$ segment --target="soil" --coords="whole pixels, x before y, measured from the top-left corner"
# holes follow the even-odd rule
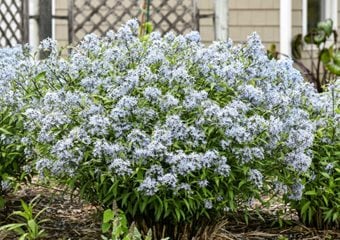
[[[41,225],[46,233],[46,239],[69,240],[101,240],[101,231],[100,227],[101,221],[101,209],[97,206],[92,205],[84,202],[79,199],[73,199],[69,193],[62,188],[57,186],[49,187],[34,183],[31,184],[23,186],[13,194],[8,196],[8,201],[5,209],[0,211],[0,226],[13,222],[9,216],[14,210],[20,210],[20,198],[27,203],[39,194],[37,205],[34,208],[36,212],[44,208],[47,208],[41,216],[41,219],[50,219]],[[297,239],[312,240],[340,240],[340,230],[326,230],[322,231],[306,227],[299,222],[295,214],[285,210],[283,205],[279,205],[267,212],[262,212],[261,217],[257,214],[250,218],[248,224],[243,221],[241,216],[234,215],[228,217],[226,221],[211,239],[226,240],[293,240]],[[279,227],[276,223],[275,211],[284,210],[288,213],[284,221],[291,223],[284,227]],[[0,232],[0,240],[12,240],[19,238],[11,232]]]

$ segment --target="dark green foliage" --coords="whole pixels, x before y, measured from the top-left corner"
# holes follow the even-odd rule
[[[298,211],[302,221],[306,224],[320,229],[335,228],[340,228],[340,141],[339,122],[335,119],[331,119],[325,123],[324,127],[319,129],[315,137],[313,148],[313,152],[314,156],[311,168],[310,173],[305,180],[306,181],[304,193],[301,201],[294,203],[294,206]]]
[[[340,54],[337,47],[337,38],[338,34],[333,28],[333,22],[331,19],[327,19],[318,23],[316,28],[312,30],[303,37],[302,34],[298,34],[292,41],[292,53],[294,60],[300,68],[302,68],[303,72],[307,73],[307,77],[310,82],[314,84],[318,91],[319,92],[323,92],[326,85],[328,85],[335,77],[340,75]],[[306,65],[300,61],[302,57],[302,52],[304,49],[304,44],[312,45],[309,56],[311,61],[311,67],[304,66]],[[316,50],[317,54],[315,57],[313,46]],[[309,50],[305,51],[309,53]]]
[[[20,142],[20,137],[22,132],[23,126],[22,119],[19,114],[13,114],[9,109],[5,108],[0,110],[0,184],[0,209],[4,204],[5,198],[4,198],[7,188],[4,187],[17,179],[22,178],[22,167],[25,163],[25,159],[23,156],[23,146]]]

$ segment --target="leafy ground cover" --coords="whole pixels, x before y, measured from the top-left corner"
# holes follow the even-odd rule
[[[6,208],[0,212],[0,226],[11,222],[8,215],[19,208],[21,199],[28,202],[38,195],[40,195],[38,203],[35,210],[38,211],[48,206],[48,208],[41,217],[50,220],[42,225],[47,234],[46,239],[71,240],[89,240],[100,239],[101,231],[100,227],[101,223],[101,208],[84,202],[77,198],[72,198],[70,194],[66,190],[59,186],[48,187],[34,181],[32,184],[22,186],[20,190],[10,196]],[[242,218],[242,213],[227,217],[226,221],[221,223],[220,227],[214,236],[210,236],[211,239],[226,240],[258,240],[262,239],[271,240],[300,239],[312,240],[321,239],[340,239],[340,230],[319,230],[307,227],[298,221],[296,213],[283,204],[277,203],[270,209],[261,211],[262,220],[255,212],[251,216],[247,225]],[[285,211],[286,226],[280,228],[277,223],[277,218],[275,213],[279,211]],[[0,239],[5,240],[12,240],[16,238],[12,233],[0,232]]]

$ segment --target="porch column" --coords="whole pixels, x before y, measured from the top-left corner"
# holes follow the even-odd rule
[[[37,19],[38,18],[32,18],[30,19],[29,20],[29,44],[35,49],[38,47],[39,43],[39,25]],[[31,1],[27,1],[29,6],[29,16],[38,16],[39,14],[39,0],[29,0]]]
[[[214,1],[215,15],[215,29],[216,39],[214,40],[226,40],[228,37],[228,0],[216,0]]]
[[[332,11],[333,23],[333,27],[337,32],[338,28],[337,30],[338,26],[338,2],[337,0],[333,0],[332,3]]]
[[[291,50],[292,30],[292,1],[290,0],[280,0],[280,52],[286,55],[291,56]]]

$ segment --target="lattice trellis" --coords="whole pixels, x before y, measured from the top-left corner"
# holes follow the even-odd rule
[[[123,23],[132,18],[138,18],[142,12],[141,7],[141,0],[72,0],[70,14],[71,16],[69,20],[70,34],[69,42],[78,41],[87,33],[95,33],[102,35],[111,29],[116,31]],[[195,7],[193,3],[194,0],[151,0],[151,5],[150,12],[151,20],[158,31],[163,32],[172,31],[178,33],[185,33],[195,28],[196,21],[195,18]]]
[[[19,43],[24,43],[28,42],[28,0],[0,0],[0,47],[9,46],[13,46]]]
[[[182,34],[195,29],[196,19],[196,5],[194,4],[195,0],[151,0],[151,19],[157,30],[163,32],[167,32],[171,31]]]

